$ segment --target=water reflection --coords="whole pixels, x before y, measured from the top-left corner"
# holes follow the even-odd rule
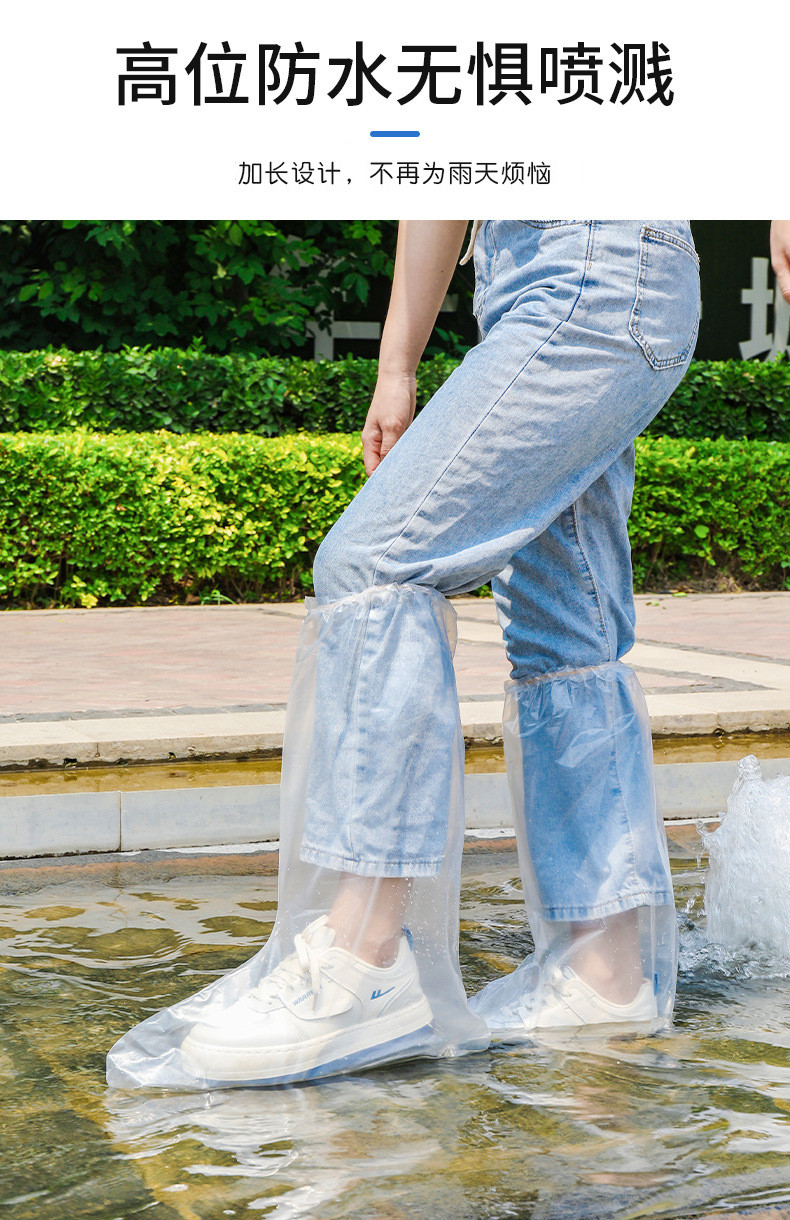
[[[6,1150],[0,1162],[0,1207],[19,1220],[97,1217],[211,1218],[252,1212],[278,1218],[495,1218],[683,1217],[790,1201],[790,963],[745,949],[734,956],[706,943],[699,905],[704,872],[688,852],[677,852],[676,887],[682,926],[681,972],[675,1027],[662,1037],[622,1041],[597,1038],[551,1046],[504,1048],[454,1061],[411,1063],[310,1085],[178,1095],[111,1092],[103,1084],[103,1055],[118,1033],[157,1007],[171,1003],[249,956],[265,937],[274,908],[275,886],[272,877],[190,877],[88,892],[67,884],[26,898],[0,897],[0,1078],[3,1082]],[[528,949],[513,856],[475,857],[465,871],[462,948],[464,974],[470,989],[517,963]]]

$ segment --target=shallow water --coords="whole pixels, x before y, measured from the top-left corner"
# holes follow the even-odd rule
[[[0,1215],[45,1220],[242,1216],[346,1218],[494,1218],[687,1217],[784,1205],[790,1195],[790,963],[745,950],[734,957],[705,943],[701,906],[704,874],[692,851],[675,846],[673,863],[683,940],[675,1029],[657,1038],[601,1041],[567,1049],[503,1048],[455,1061],[417,1062],[311,1085],[271,1090],[222,1090],[204,1095],[111,1094],[104,1085],[104,1052],[119,1034],[148,1013],[191,992],[252,954],[267,934],[274,911],[275,878],[249,875],[196,876],[169,865],[170,879],[118,874],[113,884],[75,879],[17,896],[0,891],[0,1078],[3,1100],[0,1122]],[[514,854],[473,855],[465,861],[461,961],[469,990],[513,965],[528,951]]]

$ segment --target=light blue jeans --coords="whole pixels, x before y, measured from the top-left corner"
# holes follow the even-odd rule
[[[446,794],[457,713],[450,634],[440,595],[460,594],[491,580],[513,678],[523,689],[521,730],[530,744],[524,814],[543,911],[550,920],[590,918],[645,903],[671,903],[671,882],[656,836],[650,760],[633,766],[642,695],[633,673],[619,661],[635,641],[628,521],[633,489],[634,439],[654,417],[683,376],[693,352],[699,320],[699,264],[687,221],[486,221],[475,242],[475,311],[482,337],[414,421],[328,534],[313,567],[318,610],[327,610],[319,643],[312,755],[301,859],[366,876],[434,876],[446,843]],[[352,659],[342,622],[365,603],[365,626]],[[597,680],[565,682],[580,669]],[[592,728],[599,744],[591,751],[584,746]]]

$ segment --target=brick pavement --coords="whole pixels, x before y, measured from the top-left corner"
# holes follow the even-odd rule
[[[303,607],[297,604],[14,612],[0,614],[4,677],[0,689],[0,765],[51,762],[207,756],[278,749]],[[637,600],[637,644],[630,657],[647,693],[654,733],[709,733],[715,730],[786,728],[790,725],[790,593],[638,596]],[[455,598],[460,630],[455,664],[466,739],[495,742],[507,665],[491,599]]]

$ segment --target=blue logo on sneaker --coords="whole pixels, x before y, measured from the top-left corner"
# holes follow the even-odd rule
[[[373,991],[371,998],[373,1000],[380,998],[396,988],[393,986],[385,991],[377,990]]]

